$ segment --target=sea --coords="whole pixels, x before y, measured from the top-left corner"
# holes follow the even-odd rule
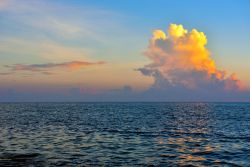
[[[131,167],[136,166],[163,166],[210,166],[240,166],[245,167],[250,166],[250,103],[206,103],[202,102],[188,103],[169,103],[165,102],[153,103],[147,102],[139,103],[114,103],[110,102],[102,103],[92,102],[94,103],[0,103],[0,167],[20,166],[29,167],[64,166],[68,167],[73,166],[106,166],[110,167],[123,166],[127,166]]]

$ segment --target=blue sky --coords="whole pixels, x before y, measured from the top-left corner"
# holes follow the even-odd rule
[[[209,1],[187,0],[181,1],[167,0],[151,1],[153,0],[136,1],[130,0],[122,1],[106,0],[102,1],[90,0],[86,1],[58,1],[61,3],[68,3],[68,5],[77,6],[85,5],[118,13],[124,17],[121,21],[129,29],[139,36],[138,48],[142,48],[145,47],[147,41],[150,36],[150,32],[156,29],[164,29],[170,23],[184,24],[187,29],[195,28],[204,32],[209,38],[208,47],[211,49],[215,59],[218,59],[217,64],[224,68],[234,71],[246,79],[244,74],[240,74],[248,67],[248,63],[250,51],[248,46],[250,42],[250,23],[249,19],[250,15],[250,0],[213,0]],[[246,80],[247,84],[250,84],[250,80]]]
[[[205,33],[208,41],[207,47],[218,69],[226,70],[228,74],[236,73],[238,78],[242,81],[246,89],[250,88],[249,66],[250,58],[250,50],[249,46],[250,40],[250,23],[249,19],[250,13],[250,0],[212,0],[208,1],[188,0],[179,1],[169,0],[161,0],[157,1],[147,0],[142,1],[126,0],[122,1],[110,0],[99,1],[95,0],[56,0],[52,1],[46,0],[42,1],[20,0],[1,0],[0,5],[0,61],[1,82],[0,91],[7,96],[9,91],[37,95],[42,92],[48,92],[53,91],[66,94],[69,90],[77,88],[82,92],[93,93],[107,92],[115,90],[122,90],[128,86],[137,91],[144,91],[150,89],[156,79],[142,74],[136,70],[150,63],[150,59],[143,53],[147,50],[153,30],[160,29],[166,32],[171,23],[183,25],[188,30],[196,29]]]

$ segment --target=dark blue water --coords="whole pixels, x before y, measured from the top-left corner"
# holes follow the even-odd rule
[[[116,166],[250,166],[250,103],[2,103],[0,106],[0,166]]]

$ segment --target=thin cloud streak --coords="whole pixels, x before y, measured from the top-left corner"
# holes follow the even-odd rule
[[[7,69],[8,67],[11,72],[1,73],[0,75],[6,75],[11,74],[15,72],[22,71],[36,72],[40,72],[47,75],[53,73],[49,72],[49,71],[57,68],[71,70],[77,70],[91,66],[96,66],[101,65],[106,63],[103,61],[94,62],[80,61],[70,61],[72,62],[55,63],[37,64],[30,64],[28,65],[24,64],[6,65],[5,66]]]

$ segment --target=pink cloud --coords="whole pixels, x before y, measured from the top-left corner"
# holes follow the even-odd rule
[[[9,68],[12,72],[24,71],[35,72],[41,72],[44,74],[51,74],[49,71],[49,70],[58,69],[58,68],[63,69],[77,70],[88,67],[92,66],[96,66],[101,65],[106,63],[103,61],[94,62],[80,61],[70,61],[72,62],[54,63],[36,64],[32,64],[26,65],[28,64],[22,64],[6,65],[5,67]],[[11,74],[11,72],[7,72],[9,73],[5,73],[5,75],[7,74]]]

